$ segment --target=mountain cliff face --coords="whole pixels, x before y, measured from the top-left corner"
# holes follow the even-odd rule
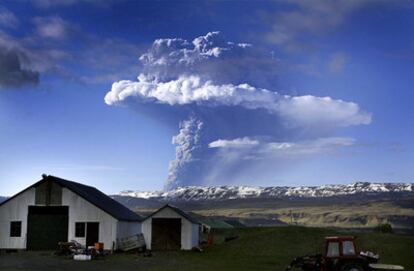
[[[150,212],[169,202],[185,210],[193,212],[204,217],[220,219],[234,219],[246,225],[255,226],[289,224],[293,223],[305,226],[359,228],[368,227],[374,227],[382,223],[391,223],[393,227],[412,229],[414,224],[414,183],[379,183],[357,182],[352,184],[340,185],[342,184],[317,186],[283,187],[260,187],[238,186],[203,187],[183,187],[168,191],[143,192],[139,191],[124,191],[112,197],[132,209],[142,213]]]
[[[355,182],[357,183],[343,185],[341,184],[332,185],[312,186],[286,187],[287,186],[273,187],[228,186],[210,187],[195,186],[181,187],[168,191],[155,191],[151,192],[133,191],[121,191],[118,196],[138,198],[151,200],[164,201],[218,201],[240,199],[253,199],[257,198],[266,199],[301,198],[322,198],[338,196],[359,195],[376,195],[386,193],[414,192],[414,183],[381,183]]]

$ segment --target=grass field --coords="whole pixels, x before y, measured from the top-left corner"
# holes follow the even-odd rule
[[[404,208],[391,202],[373,202],[369,203],[362,203],[342,204],[322,206],[304,206],[277,208],[225,208],[198,210],[193,212],[203,216],[208,216],[231,217],[244,219],[255,218],[263,218],[270,219],[274,218],[286,223],[290,223],[293,216],[294,221],[300,225],[315,227],[347,227],[345,228],[375,227],[379,224],[389,222],[395,227],[407,227],[414,216],[414,208]],[[395,221],[399,217],[403,218],[402,221]],[[407,218],[411,218],[409,221]]]
[[[323,252],[324,242],[324,236],[329,235],[341,234],[334,230],[318,228],[290,227],[275,227],[273,228],[245,228],[234,230],[228,230],[217,233],[215,237],[215,244],[201,252],[186,252],[182,251],[154,252],[152,257],[147,258],[134,254],[115,254],[102,259],[89,262],[79,262],[56,256],[51,256],[51,252],[26,252],[0,255],[0,270],[78,270],[82,271],[91,270],[205,270],[278,270],[283,271],[292,258],[309,253]],[[406,270],[414,270],[414,236],[406,236],[393,234],[373,233],[357,233],[350,233],[356,235],[358,247],[380,253],[380,262],[405,265]],[[238,235],[238,239],[224,243],[224,237]]]

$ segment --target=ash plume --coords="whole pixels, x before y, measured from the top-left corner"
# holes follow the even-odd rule
[[[371,113],[363,111],[356,102],[311,95],[294,96],[275,89],[275,80],[278,76],[279,66],[273,55],[248,43],[228,42],[220,32],[210,32],[191,41],[179,38],[155,40],[146,53],[139,57],[142,69],[136,80],[123,80],[113,83],[111,90],[105,96],[105,104],[128,106],[157,118],[170,120],[169,125],[177,125],[177,122],[171,123],[171,114],[180,120],[179,131],[171,140],[176,149],[176,157],[169,165],[165,189],[172,189],[178,186],[212,184],[230,184],[238,181],[253,182],[259,176],[275,175],[275,165],[283,165],[286,155],[292,160],[299,157],[340,151],[354,144],[354,138],[337,137],[337,131],[346,127],[370,124],[372,118]]]
[[[196,161],[195,153],[200,147],[200,141],[201,131],[203,126],[202,122],[194,117],[190,117],[189,119],[185,120],[180,123],[180,128],[179,133],[172,138],[172,142],[176,147],[176,156],[174,160],[170,161],[168,169],[168,175],[165,187],[166,191],[176,187],[181,185],[180,180],[184,178],[185,170],[188,164]]]

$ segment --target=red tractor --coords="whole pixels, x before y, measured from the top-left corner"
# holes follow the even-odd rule
[[[377,264],[379,256],[371,252],[358,252],[355,245],[355,237],[351,236],[343,236],[339,237],[335,236],[336,237],[325,237],[326,243],[325,256],[321,255],[322,254],[305,256],[295,258],[287,268],[286,271],[296,268],[302,269],[304,271],[359,271],[390,270],[404,270],[403,266]]]

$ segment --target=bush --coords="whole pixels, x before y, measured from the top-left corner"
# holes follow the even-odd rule
[[[382,223],[384,224],[380,224],[376,227],[376,231],[383,233],[392,233],[393,231],[392,225],[389,223]]]

